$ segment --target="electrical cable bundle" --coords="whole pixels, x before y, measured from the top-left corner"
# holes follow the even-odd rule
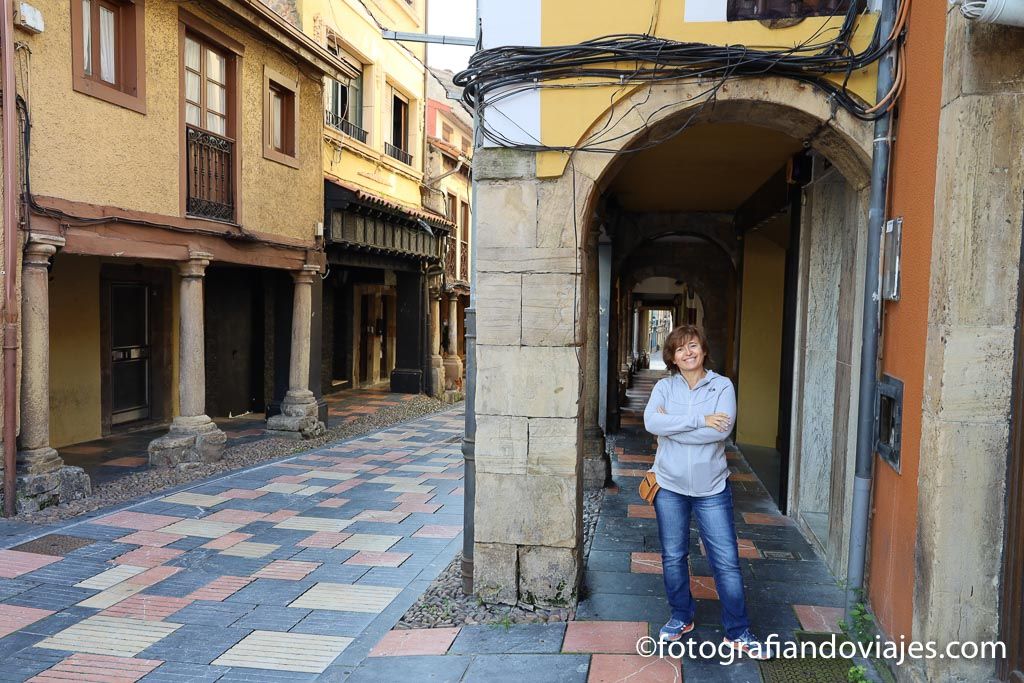
[[[463,99],[471,108],[479,103],[481,111],[519,93],[536,89],[566,89],[616,86],[620,87],[684,80],[706,81],[707,87],[690,99],[703,101],[683,126],[663,139],[676,135],[696,118],[729,79],[770,75],[794,80],[822,90],[832,102],[863,121],[875,121],[895,106],[906,80],[903,65],[903,41],[910,0],[900,0],[893,31],[882,41],[878,25],[866,50],[855,54],[851,46],[860,14],[857,2],[851,2],[833,39],[824,40],[825,23],[805,41],[791,48],[736,45],[719,46],[669,40],[641,34],[622,34],[603,36],[573,45],[532,47],[507,46],[477,51],[466,69],[454,76],[455,84],[463,87]],[[872,64],[895,50],[896,76],[893,88],[870,107],[850,92],[847,87],[851,74]],[[605,146],[615,138],[600,138],[603,131],[612,125],[610,121],[576,146],[563,147],[518,143],[485,123],[481,124],[483,136],[497,145],[537,151],[584,151],[618,153],[626,150]],[[845,75],[840,84],[826,77],[838,74]]]

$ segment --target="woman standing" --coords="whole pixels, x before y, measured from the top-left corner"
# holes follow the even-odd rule
[[[688,563],[691,512],[695,514],[720,599],[726,643],[755,659],[768,659],[767,649],[751,633],[746,608],[733,515],[733,504],[724,444],[736,418],[736,396],[731,380],[704,367],[708,352],[707,341],[700,329],[691,324],[674,328],[665,341],[663,357],[670,376],[659,381],[654,388],[644,414],[646,431],[658,436],[657,454],[653,468],[660,488],[654,501],[662,550],[663,575],[669,604],[672,610],[671,618],[660,630],[661,640],[676,640],[694,628],[695,603],[691,594]]]

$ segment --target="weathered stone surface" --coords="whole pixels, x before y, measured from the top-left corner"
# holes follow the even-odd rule
[[[511,543],[519,545],[540,545],[568,548],[575,547],[580,540],[580,522],[578,514],[577,483],[575,477],[478,473],[475,521],[476,540],[480,543]]]
[[[581,333],[575,319],[577,305],[581,298],[578,276],[571,274],[546,273],[542,274],[523,274],[522,279],[522,344],[529,346],[563,346],[575,343],[577,334]]]
[[[1007,422],[1012,391],[1014,331],[1012,327],[958,327],[929,329],[929,353],[926,357],[926,373],[931,379],[925,397],[925,408],[943,419],[976,422]]]
[[[578,250],[569,248],[557,249],[511,247],[492,247],[490,248],[478,248],[477,256],[478,272],[521,272],[574,273],[579,271]]]
[[[478,250],[508,247],[527,248],[536,247],[537,225],[537,182],[522,180],[510,182],[478,182],[477,195],[477,227],[475,235]]]
[[[575,202],[572,193],[572,174],[568,173],[556,180],[541,182],[538,187],[537,247],[558,249],[565,248],[577,249],[581,246],[585,232],[591,226],[586,214],[594,182],[581,174],[576,174],[575,193]]]
[[[479,300],[486,303],[477,309],[477,343],[484,345],[509,345],[516,346],[521,343],[521,316],[523,303],[522,276],[516,273],[479,272],[476,285]]]
[[[477,414],[476,446],[476,468],[478,473],[482,472],[501,474],[525,474],[527,470],[527,453],[529,434],[527,417],[518,417],[483,415]]]
[[[221,459],[226,442],[226,435],[205,415],[175,418],[168,434],[151,442],[148,448],[150,464],[155,467],[166,467],[192,463],[210,463]]]
[[[580,552],[578,548],[555,548],[539,546],[527,546],[519,548],[519,587],[521,599],[528,604],[564,606],[575,602],[580,572]]]
[[[576,474],[578,463],[577,445],[578,419],[571,419],[534,418],[529,420],[529,436],[528,473],[539,475],[570,476]]]
[[[16,479],[16,507],[18,513],[34,512],[55,505],[85,498],[91,493],[91,481],[88,475],[79,467],[64,466],[56,470],[33,474],[19,474]]]
[[[477,414],[524,416],[529,417],[577,417],[580,378],[578,363],[574,347],[526,347],[494,346],[479,344],[477,348],[478,371],[476,406]]]
[[[502,543],[478,543],[474,543],[473,588],[478,597],[488,603],[516,604],[518,597],[518,559],[516,546]]]
[[[472,169],[474,180],[478,181],[495,179],[532,178],[536,175],[536,153],[509,148],[482,147],[474,151]]]

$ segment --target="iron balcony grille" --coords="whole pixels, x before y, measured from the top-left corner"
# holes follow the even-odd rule
[[[235,212],[233,192],[233,142],[229,139],[187,125],[187,194],[186,211],[188,215],[229,222],[233,221]]]
[[[469,245],[467,241],[461,241],[460,264],[459,270],[460,280],[469,282]]]
[[[335,113],[329,110],[325,110],[325,123],[330,127],[358,140],[362,143],[367,143],[368,137],[368,132]]]
[[[449,237],[444,241],[446,242],[445,271],[446,279],[450,282],[458,281],[457,240]]]
[[[391,143],[385,142],[385,150],[386,154],[408,165],[412,165],[412,155]]]

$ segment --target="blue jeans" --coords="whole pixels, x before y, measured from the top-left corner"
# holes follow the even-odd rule
[[[733,501],[729,483],[721,493],[705,497],[694,497],[678,494],[663,488],[658,491],[654,501],[662,550],[663,575],[668,601],[672,610],[672,617],[688,623],[693,620],[696,606],[690,591],[690,576],[687,560],[689,552],[691,510],[696,514],[699,530],[712,571],[721,606],[723,626],[729,639],[735,639],[749,627],[733,516]]]

